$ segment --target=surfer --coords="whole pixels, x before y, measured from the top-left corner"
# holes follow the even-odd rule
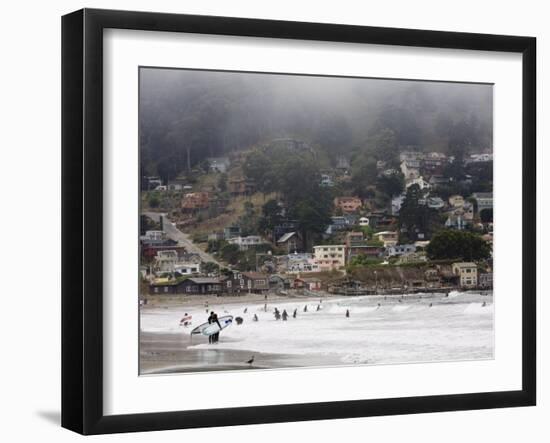
[[[320,305],[318,305],[316,309],[316,311],[320,311]]]
[[[483,302],[482,307],[486,307],[486,302]]]
[[[244,311],[244,313],[247,313],[247,308],[245,308]]]
[[[276,320],[279,320],[281,316],[279,311],[278,308],[275,308],[274,315]]]
[[[288,312],[287,314],[286,310],[287,309],[283,310],[282,316],[282,320],[285,321],[287,321],[288,316]]]
[[[430,303],[429,305],[430,309],[433,305],[433,303]]]
[[[253,321],[257,322],[258,320],[258,316],[255,314],[254,313]]]
[[[307,312],[307,305],[305,305],[303,309],[303,312]]]
[[[267,312],[267,304],[264,304],[264,312]]]
[[[209,316],[207,320],[209,324],[212,324],[213,316],[214,312],[212,311],[211,311]],[[209,344],[212,344],[213,342],[213,335],[209,335],[208,338]]]
[[[293,313],[293,318],[296,318],[297,316],[297,309],[295,309]]]
[[[346,311],[345,317],[346,315],[346,318],[349,318],[350,317],[350,313],[348,308]]]

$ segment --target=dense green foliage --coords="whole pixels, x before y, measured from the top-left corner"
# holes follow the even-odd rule
[[[427,254],[430,259],[459,259],[471,261],[486,259],[490,257],[491,248],[487,242],[482,239],[479,235],[467,231],[451,230],[442,230],[435,234],[426,249]]]

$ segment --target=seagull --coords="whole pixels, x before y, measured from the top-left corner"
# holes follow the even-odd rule
[[[246,363],[251,365],[254,361],[254,355],[253,355],[250,360],[249,359]]]

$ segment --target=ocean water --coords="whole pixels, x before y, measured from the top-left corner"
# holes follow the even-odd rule
[[[453,292],[447,296],[443,294],[420,294],[400,296],[368,296],[339,298],[298,300],[291,299],[287,302],[268,303],[266,313],[263,305],[240,303],[210,305],[209,309],[217,312],[219,316],[228,314],[243,317],[243,325],[234,324],[221,332],[219,344],[214,345],[216,349],[248,351],[262,353],[325,356],[336,363],[349,364],[374,364],[485,359],[493,358],[494,348],[493,296],[470,293]],[[192,308],[144,309],[141,313],[141,330],[146,331],[189,335],[192,328],[206,321],[208,316],[203,305]],[[189,349],[212,349],[203,337],[198,337]],[[186,328],[178,324],[186,312],[193,316],[193,325]],[[288,321],[275,320],[273,312],[276,306],[282,314],[285,309],[289,315]],[[256,323],[252,319],[255,313],[259,319]],[[296,308],[298,317],[291,318]],[[349,319],[345,316],[347,309],[350,314]],[[302,311],[307,304],[307,312]]]

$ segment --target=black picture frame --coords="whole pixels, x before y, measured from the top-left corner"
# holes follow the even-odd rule
[[[64,16],[62,20],[62,343],[62,426],[82,434],[97,434],[342,418],[525,406],[535,405],[536,397],[536,38],[527,37],[385,28],[207,16],[83,9]],[[522,389],[516,391],[476,393],[298,404],[291,404],[107,416],[103,412],[102,272],[103,260],[103,180],[103,111],[103,31],[108,28],[307,40],[509,52],[522,54],[523,77],[522,118],[523,199],[522,216],[522,276]]]

